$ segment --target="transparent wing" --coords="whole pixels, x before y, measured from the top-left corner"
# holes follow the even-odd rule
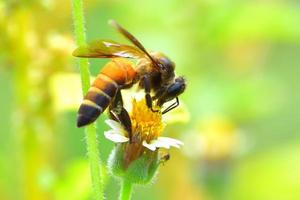
[[[73,56],[77,57],[92,58],[113,58],[117,57],[132,58],[143,58],[147,57],[144,52],[137,48],[138,47],[127,45],[122,44],[109,40],[97,40],[82,46],[81,46],[74,50],[73,55]]]
[[[156,62],[153,58],[146,50],[142,44],[129,32],[115,21],[110,19],[109,24],[113,27],[119,32],[133,44],[141,51],[144,52],[144,53],[149,60],[155,65],[153,66],[159,69],[160,68],[160,64]]]

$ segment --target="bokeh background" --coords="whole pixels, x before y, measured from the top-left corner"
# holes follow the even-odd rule
[[[296,0],[192,0],[182,1],[176,0],[128,1],[114,0],[100,1],[90,0],[84,2],[88,41],[99,38],[107,38],[122,42],[127,42],[106,24],[109,19],[115,19],[141,40],[147,49],[165,52],[176,64],[176,72],[186,77],[188,84],[186,92],[181,96],[182,107],[170,114],[175,123],[169,125],[163,134],[185,141],[184,149],[170,149],[171,159],[162,166],[156,180],[151,186],[136,187],[132,199],[195,200],[225,199],[232,200],[293,200],[300,199],[300,88],[300,2]],[[76,113],[81,97],[78,66],[71,53],[75,46],[70,1],[48,0],[0,0],[0,189],[0,199],[15,200],[70,199],[74,200],[91,199],[91,187],[83,129],[75,128]],[[102,121],[107,117],[103,114],[98,121],[99,147],[104,165],[113,146],[111,142],[104,139],[102,132],[108,128]],[[107,199],[117,199],[119,188],[118,181],[105,174],[105,190]],[[91,73],[95,76],[101,67],[107,60],[91,60]]]

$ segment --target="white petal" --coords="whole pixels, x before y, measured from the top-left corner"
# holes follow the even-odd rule
[[[126,137],[122,135],[118,134],[119,133],[113,130],[109,130],[111,131],[106,131],[104,132],[104,136],[108,139],[116,143],[123,143],[129,141],[129,138]]]
[[[144,146],[153,151],[155,151],[156,148],[163,148],[170,149],[168,148],[172,147],[180,148],[180,145],[178,143],[184,144],[182,142],[171,138],[162,137],[161,139],[160,137],[156,140],[152,140],[150,144],[149,144],[145,141],[143,141],[143,146]],[[169,140],[170,139],[172,140]]]
[[[169,143],[162,141],[159,140],[159,138],[156,140],[150,142],[158,148],[164,148],[169,149],[171,145]]]
[[[170,143],[179,145],[183,145],[184,143],[181,141],[173,138],[165,137],[158,137],[158,140]]]
[[[155,144],[151,143],[152,144],[149,144],[145,141],[143,141],[142,145],[143,143],[143,147],[144,146],[152,151],[155,151],[156,149],[156,148]]]
[[[121,124],[113,120],[109,119],[108,119],[104,121],[106,122],[105,123],[109,125],[112,129],[118,132],[118,134],[123,135],[123,136],[126,135],[127,132],[126,131]]]
[[[105,123],[111,127],[112,129],[117,130],[123,129],[122,125],[119,123],[113,120],[109,119],[108,119],[104,121],[106,122]]]
[[[180,141],[172,138],[164,137],[159,137],[155,140],[151,141],[151,145],[157,147],[155,148],[160,148],[158,147],[169,149],[170,147],[174,147],[179,148],[181,147],[179,146],[184,144]]]

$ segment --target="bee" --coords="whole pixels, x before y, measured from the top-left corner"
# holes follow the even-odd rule
[[[121,90],[132,87],[136,82],[145,92],[145,97],[147,105],[153,112],[157,112],[153,103],[155,101],[157,106],[161,107],[164,103],[174,99],[177,100],[164,110],[161,114],[165,114],[179,105],[179,101],[178,96],[183,93],[186,87],[185,79],[181,76],[175,77],[175,65],[168,57],[161,53],[157,52],[147,52],[143,45],[130,33],[113,20],[108,23],[113,27],[127,39],[131,42],[132,45],[121,44],[110,40],[97,40],[86,45],[80,46],[73,51],[73,56],[85,58],[110,58],[111,60],[102,68],[86,94],[78,112],[77,121],[77,126],[81,127],[94,122],[105,109],[109,106],[111,118],[121,121],[126,127],[129,132],[131,131],[131,126],[128,113],[123,107],[123,103],[121,94]],[[128,59],[136,59],[136,65]]]

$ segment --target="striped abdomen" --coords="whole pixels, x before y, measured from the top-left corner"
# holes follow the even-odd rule
[[[99,74],[94,81],[88,91],[79,109],[77,119],[77,126],[79,127],[84,126],[91,123],[95,121],[99,116],[108,106],[116,94],[118,90],[127,85],[132,84],[132,83],[136,76],[136,72],[133,68],[130,62],[123,58],[115,58],[117,59],[112,59],[112,61],[106,64],[101,70]]]

